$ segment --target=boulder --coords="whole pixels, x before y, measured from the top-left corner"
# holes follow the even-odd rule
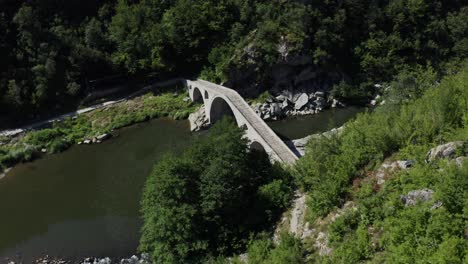
[[[270,108],[270,112],[272,116],[278,116],[282,115],[282,111],[281,104],[277,103],[272,103]]]
[[[457,142],[452,142],[437,146],[437,147],[433,148],[427,153],[426,157],[426,161],[429,162],[437,159],[444,158],[453,158],[455,154],[457,149],[463,145],[463,141],[455,141]]]
[[[91,144],[91,140],[87,139],[82,142],[85,144]]]
[[[316,91],[318,92],[315,92],[314,96],[315,94],[315,97],[325,97],[325,92],[321,91]]]
[[[403,195],[400,197],[401,201],[406,205],[404,206],[413,206],[417,204],[417,202],[425,202],[431,200],[433,196],[434,192],[433,190],[425,188],[425,189],[410,191],[407,195]]]
[[[332,108],[341,107],[345,107],[345,105],[341,102],[336,99],[333,99],[332,102],[331,106]]]
[[[195,112],[190,114],[189,117],[190,127],[191,131],[199,131],[209,126],[209,121],[207,117],[206,117],[204,105]]]
[[[299,110],[303,108],[309,101],[309,98],[307,94],[303,93],[304,94],[301,94],[297,101],[296,100],[295,107],[293,107],[297,110]]]
[[[183,100],[183,102],[187,102],[191,100],[191,98],[189,97],[185,97]]]
[[[455,162],[457,166],[462,167],[463,165],[463,164],[467,158],[468,157],[461,156],[463,157],[459,157],[455,159]]]
[[[318,97],[314,102],[315,105],[317,109],[321,110],[325,108],[326,108],[327,104],[326,100],[322,97]]]
[[[284,90],[281,92],[281,96],[282,95],[291,101],[293,100],[293,93],[289,90]]]
[[[262,117],[263,113],[261,108],[261,104],[256,104],[252,106],[253,109],[258,116]]]
[[[276,100],[280,102],[284,102],[282,101],[289,99],[284,95],[280,95],[274,98],[276,99]]]
[[[301,97],[302,93],[297,93],[293,94],[292,98],[292,102],[296,103],[300,97]]]
[[[281,105],[281,109],[283,110],[289,107],[289,101],[287,98],[286,101],[285,99]]]
[[[408,160],[397,160],[399,161],[390,162],[388,161],[383,163],[380,167],[375,173],[375,176],[377,180],[377,185],[382,185],[387,177],[395,172],[399,169],[408,169],[413,165],[412,161]]]
[[[110,138],[111,136],[110,134],[104,133],[106,134],[102,134],[98,136],[97,135],[97,139],[96,137],[97,141],[101,141],[101,142],[105,140]]]
[[[412,166],[412,162],[409,160],[402,160],[400,161],[396,161],[396,165],[397,164],[399,168],[403,169],[407,169],[411,167]]]

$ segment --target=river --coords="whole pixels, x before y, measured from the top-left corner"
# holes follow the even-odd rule
[[[61,154],[49,155],[36,161],[19,165],[12,169],[0,182],[0,263],[5,263],[7,258],[28,263],[37,258],[46,255],[71,259],[79,259],[92,256],[125,257],[136,253],[141,223],[139,216],[139,201],[143,184],[153,165],[163,154],[169,151],[180,152],[189,145],[192,140],[204,133],[190,133],[188,122],[165,119],[158,119],[119,130],[116,137],[101,144],[74,146]],[[332,126],[339,126],[362,110],[357,108],[328,110],[318,115],[292,118],[268,123],[284,139],[293,139],[324,131]]]

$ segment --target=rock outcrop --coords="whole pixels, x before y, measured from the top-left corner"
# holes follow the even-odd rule
[[[199,131],[208,127],[209,125],[209,121],[206,115],[204,106],[202,106],[195,112],[190,114],[188,120],[189,118],[190,125],[190,129],[192,132],[195,131]]]
[[[277,120],[287,116],[306,115],[318,113],[329,107],[344,107],[345,105],[337,100],[328,96],[328,93],[320,91],[310,93],[302,92],[296,92],[288,90],[283,90],[275,97],[268,98],[264,103],[258,103],[251,106],[259,116],[266,120]]]
[[[341,127],[335,128],[334,128],[330,130],[323,133],[316,134],[310,135],[306,137],[300,139],[292,140],[290,146],[295,148],[296,152],[300,154],[301,156],[305,155],[306,150],[306,146],[308,142],[311,138],[318,138],[321,136],[329,137],[333,135],[341,133],[341,132],[344,128],[344,126]]]
[[[425,202],[431,200],[433,197],[434,191],[426,188],[427,189],[416,190],[410,191],[407,195],[403,195],[400,197],[401,201],[406,205],[404,206],[413,206],[417,204],[419,202]]]
[[[461,141],[457,141],[455,142],[451,142],[441,145],[438,146],[429,150],[429,151],[426,156],[426,161],[429,162],[433,161],[437,159],[451,158],[455,158],[455,155],[458,148],[462,147],[464,143]]]
[[[377,184],[380,185],[384,184],[387,177],[391,174],[399,170],[404,170],[409,168],[413,165],[412,161],[408,160],[399,160],[397,161],[390,162],[388,161],[384,162],[380,167],[374,174],[374,175],[377,180]]]

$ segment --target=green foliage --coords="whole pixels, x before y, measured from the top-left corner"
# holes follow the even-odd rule
[[[457,75],[445,78],[438,86],[432,86],[432,79],[428,80],[423,77],[414,78],[417,82],[418,91],[426,91],[421,98],[412,100],[401,106],[391,104],[382,106],[373,112],[361,114],[352,122],[348,123],[341,135],[310,141],[308,145],[308,154],[298,162],[297,179],[300,186],[309,192],[310,198],[309,204],[312,216],[323,216],[335,207],[340,205],[349,192],[349,186],[352,180],[359,176],[361,169],[372,169],[391,153],[403,148],[407,150],[427,148],[435,143],[441,143],[451,138],[454,131],[465,131],[462,139],[466,140],[466,115],[468,108],[468,91],[467,86],[468,68],[466,64]],[[431,85],[424,88],[420,85]]]
[[[62,5],[53,5],[47,1],[21,1],[0,3],[1,57],[7,59],[0,61],[0,98],[2,114],[12,113],[23,115],[73,105],[86,93],[86,81],[112,74],[141,76],[149,73],[198,75],[216,82],[230,82],[237,86],[269,87],[273,80],[272,71],[276,65],[293,61],[299,57],[309,67],[331,73],[323,76],[334,84],[333,95],[352,102],[360,102],[375,92],[374,83],[391,82],[396,74],[417,71],[423,66],[439,76],[450,72],[453,65],[463,60],[468,54],[467,27],[468,8],[459,1],[394,1],[380,2],[360,0],[340,2],[332,1],[307,1],[201,0],[83,1],[71,0]],[[413,96],[420,91],[407,84],[408,78],[403,76],[399,81],[405,85],[394,84],[393,95]]]
[[[265,103],[268,99],[272,99],[273,97],[269,91],[264,91],[266,92],[261,93],[257,98],[251,101],[252,104],[261,104]]]
[[[247,151],[247,142],[243,135],[243,131],[228,119],[224,119],[210,129],[209,134],[195,142],[181,157],[167,156],[157,163],[147,181],[142,201],[142,209],[144,225],[140,242],[140,250],[151,254],[156,263],[199,263],[206,259],[214,262],[218,256],[227,255],[238,252],[245,247],[246,240],[250,233],[264,229],[267,224],[275,221],[292,195],[292,191],[283,181],[289,180],[281,168],[272,166],[264,152]]]
[[[346,210],[326,226],[330,246],[333,250],[330,256],[313,255],[318,263],[465,263],[467,245],[465,235],[468,198],[468,168],[465,161],[460,167],[452,160],[443,159],[430,162],[426,161],[426,152],[436,145],[452,140],[466,142],[468,138],[466,118],[468,93],[467,84],[468,69],[466,63],[457,74],[444,78],[440,84],[434,84],[434,73],[430,70],[420,70],[402,73],[392,85],[405,93],[401,97],[394,91],[389,91],[384,100],[395,100],[370,112],[361,115],[347,125],[340,135],[310,141],[307,155],[299,161],[297,179],[300,186],[307,191],[310,198],[309,205],[311,221],[318,216],[324,216],[347,200],[352,199],[356,210]],[[383,159],[392,160],[401,158],[411,160],[412,168],[405,170],[397,170],[387,175],[384,185],[378,185],[373,175]],[[434,194],[427,200],[419,200],[413,205],[405,205],[401,198],[412,191],[430,189]],[[465,143],[456,150],[456,156],[466,156],[467,151]],[[327,221],[330,216],[321,221]]]
[[[109,133],[113,130],[134,124],[138,122],[143,122],[153,118],[168,116],[175,119],[184,119],[198,107],[197,105],[183,101],[187,94],[183,93],[167,92],[155,95],[150,93],[134,98],[130,101],[113,105],[104,110],[96,110],[72,119],[68,118],[60,122],[56,122],[51,127],[28,132],[27,131],[25,137],[19,139],[19,143],[15,143],[15,140],[10,140],[6,138],[0,138],[0,142],[4,141],[5,145],[0,153],[0,166],[12,166],[19,162],[32,160],[34,151],[44,148],[51,153],[61,152],[67,149],[72,145],[81,141],[92,138],[105,133]]]
[[[295,264],[305,263],[303,258],[304,250],[300,241],[292,235],[287,233],[282,233],[279,238],[280,242],[278,245],[274,245],[271,240],[266,234],[261,235],[256,239],[251,240],[248,247],[248,251],[247,251],[250,264],[265,264],[269,263],[278,264],[290,263]]]

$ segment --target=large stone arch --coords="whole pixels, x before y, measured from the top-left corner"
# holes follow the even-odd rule
[[[223,98],[219,96],[218,97],[214,97],[212,101],[211,100],[210,108],[207,114],[208,114],[209,118],[211,124],[214,124],[225,116],[230,116],[235,119],[236,123],[239,124],[239,123],[235,115],[234,111],[228,102]]]
[[[204,101],[202,95],[202,94],[199,88],[195,87],[194,86],[192,93],[192,101],[196,103],[204,103]]]

